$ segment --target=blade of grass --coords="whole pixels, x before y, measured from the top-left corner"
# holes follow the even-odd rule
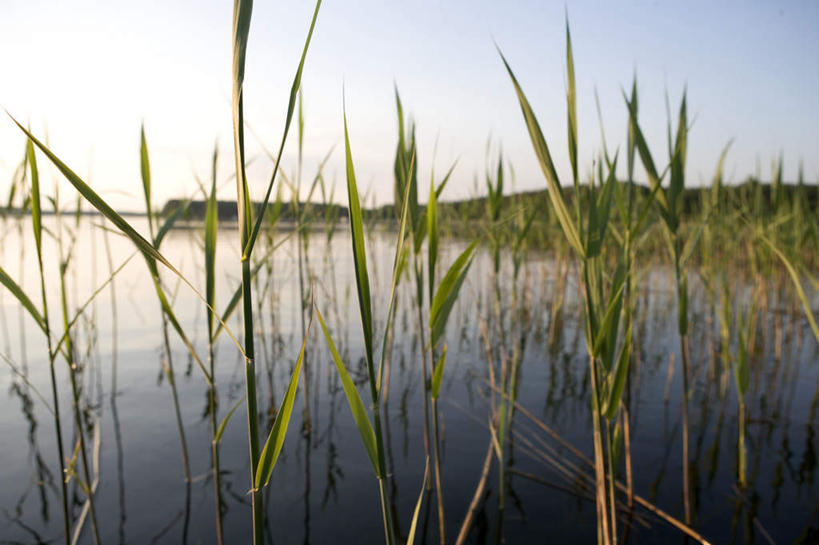
[[[371,423],[360,395],[348,373],[334,343],[320,311],[316,308],[316,313],[323,331],[334,362],[342,383],[352,414],[357,426],[364,446],[372,465],[376,477],[381,478],[379,467],[375,434]]]
[[[291,86],[285,125],[275,165],[255,224],[246,245],[243,250],[243,260],[248,259],[254,247],[271,194],[291,123],[295,107],[297,95],[300,87],[303,68],[322,0],[317,0],[307,36],[297,70]],[[244,61],[242,57],[242,79],[244,68]],[[246,47],[246,35],[244,44]]]
[[[444,345],[440,356],[433,372],[431,384],[431,395],[436,400],[439,396],[446,360],[447,350],[447,345]]]
[[[188,286],[201,300],[207,304],[206,300],[187,278],[142,236],[120,215],[112,208],[77,175],[48,148],[35,137],[12,116],[6,112],[14,122],[26,135],[48,158],[84,198],[110,221],[124,234],[128,237],[149,261],[157,261],[166,267]],[[246,356],[240,344],[227,326],[222,324],[238,349]],[[210,312],[215,312],[211,307]]]
[[[432,337],[430,341],[432,348],[436,346],[444,331],[450,313],[457,298],[458,293],[468,271],[479,239],[472,242],[458,257],[446,273],[436,291],[430,309],[430,328]]]
[[[499,48],[498,50],[500,55],[514,86],[534,149],[549,187],[548,193],[551,200],[561,227],[569,243],[582,258],[584,254],[583,246],[580,237],[566,206],[564,195],[547,145],[535,115],[512,70]]]
[[[36,307],[24,291],[5,271],[1,266],[0,268],[0,284],[4,285],[20,303],[23,307],[31,316],[39,328],[46,334],[46,326],[44,318]]]
[[[257,488],[269,484],[272,473],[283,446],[291,416],[306,346],[312,322],[311,321],[304,339],[285,395],[276,414],[276,418],[263,448],[256,471],[255,484]]]
[[[219,443],[228,423],[235,412],[242,403],[244,401],[244,397],[241,397],[228,412],[222,420],[213,439],[213,443]]]

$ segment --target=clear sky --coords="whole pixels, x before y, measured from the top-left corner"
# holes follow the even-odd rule
[[[710,180],[721,149],[730,138],[735,140],[725,168],[730,179],[739,182],[758,168],[767,179],[772,159],[784,153],[786,180],[794,179],[801,159],[808,182],[816,183],[819,169],[819,1],[721,1],[656,2],[447,0],[324,0],[303,78],[306,126],[304,174],[311,177],[320,158],[335,145],[325,176],[337,182],[337,201],[343,194],[342,87],[346,88],[348,118],[359,184],[382,203],[392,199],[392,166],[397,130],[392,86],[397,83],[406,109],[418,122],[419,167],[426,185],[432,164],[441,175],[457,157],[459,164],[445,196],[453,199],[470,195],[485,171],[487,142],[501,149],[515,168],[517,190],[545,187],[510,83],[492,41],[504,51],[536,110],[563,179],[567,183],[564,12],[569,11],[577,76],[581,172],[587,173],[601,142],[593,91],[599,94],[608,144],[611,148],[624,143],[627,114],[621,93],[636,72],[640,86],[640,120],[655,153],[665,159],[666,88],[674,109],[686,84],[693,126],[689,141],[688,178],[692,185]],[[0,104],[49,140],[53,150],[117,207],[135,210],[141,207],[138,149],[139,124],[145,121],[153,167],[155,204],[195,191],[194,173],[207,177],[210,153],[217,140],[222,153],[221,175],[227,177],[231,171],[230,80],[232,1],[226,0],[71,1],[4,0],[0,25]],[[245,86],[247,120],[268,148],[275,148],[281,135],[288,92],[313,7],[310,1],[255,0]],[[9,119],[0,119],[0,195],[6,194],[12,170],[22,156],[23,140]],[[269,176],[270,164],[260,159],[251,168],[251,184],[259,198]],[[295,138],[291,138],[284,164],[288,173],[295,170]],[[235,199],[235,185],[227,183],[219,198]],[[249,155],[259,154],[258,142],[249,135]]]

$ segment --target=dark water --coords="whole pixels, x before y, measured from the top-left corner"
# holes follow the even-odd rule
[[[206,382],[174,332],[170,333],[182,414],[194,479],[186,487],[170,389],[160,367],[163,354],[160,312],[145,265],[138,256],[115,278],[116,321],[109,288],[102,292],[77,324],[77,349],[81,356],[90,454],[98,450],[97,512],[103,543],[215,543],[214,504]],[[786,284],[772,286],[756,332],[759,349],[753,356],[748,403],[748,487],[736,487],[738,416],[734,382],[719,356],[719,332],[706,291],[692,277],[691,463],[696,530],[716,543],[819,543],[819,484],[817,480],[819,362],[817,345]],[[453,542],[474,493],[489,444],[490,391],[480,317],[487,317],[494,358],[523,338],[518,400],[527,410],[587,455],[592,456],[589,386],[575,269],[548,255],[530,254],[519,277],[515,307],[510,270],[501,277],[503,333],[495,315],[491,259],[481,252],[472,268],[447,330],[449,353],[441,399],[444,493],[449,541]],[[270,543],[383,543],[377,484],[317,323],[307,347],[310,431],[305,433],[303,391],[300,387],[284,450],[265,493]],[[0,347],[26,381],[4,364],[0,370],[0,543],[60,543],[62,523],[53,419],[37,391],[51,403],[45,343],[41,334],[6,291],[2,293]],[[632,377],[632,450],[635,492],[677,518],[682,518],[679,344],[670,269],[656,265],[642,274],[636,340],[639,350]],[[584,497],[578,476],[561,472],[554,461],[590,469],[518,411],[511,432],[509,485],[505,510],[498,510],[499,475],[495,462],[469,543],[595,542],[594,504]],[[401,286],[391,367],[385,433],[391,474],[389,495],[404,536],[421,486],[425,462],[417,322],[407,278]],[[292,239],[277,250],[272,271],[262,270],[254,293],[264,301],[256,324],[260,425],[267,430],[271,398],[278,407],[302,338],[297,244]],[[348,235],[343,226],[329,244],[322,232],[311,234],[302,269],[302,282],[326,317],[345,361],[366,400],[363,354]],[[227,543],[249,543],[251,528],[246,416],[241,405],[228,425],[220,446]],[[91,219],[81,228],[67,280],[70,305],[80,305],[108,275],[103,235]],[[391,234],[377,232],[368,240],[377,336],[382,331],[394,241]],[[21,240],[13,224],[6,224],[1,257],[4,268],[39,302],[33,245],[25,231],[21,269]],[[244,394],[243,366],[237,350],[223,334],[216,351],[220,419]],[[206,331],[203,303],[170,275],[164,277],[181,323],[204,358]],[[176,230],[164,243],[163,250],[197,286],[204,286],[200,233]],[[223,308],[238,283],[236,231],[222,231],[218,250],[217,307]],[[683,534],[639,508],[627,534],[630,543],[683,543]],[[65,362],[57,361],[67,456],[73,447],[70,393]],[[420,516],[428,543],[438,542],[435,497],[427,495]],[[46,261],[53,324],[58,325],[56,257]],[[131,246],[109,233],[115,267],[131,254]],[[745,302],[753,285],[733,274],[737,303]],[[71,481],[73,515],[80,516],[83,496]],[[445,246],[440,262],[451,263],[461,244]],[[551,325],[559,296],[564,293],[558,325]],[[91,543],[89,522],[78,542]],[[235,316],[229,323],[232,332],[243,331]],[[672,353],[675,362],[670,384],[668,368]],[[112,395],[113,372],[116,367],[116,395]]]

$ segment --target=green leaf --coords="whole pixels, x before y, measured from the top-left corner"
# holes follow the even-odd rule
[[[435,270],[438,254],[438,225],[437,198],[434,186],[431,180],[430,187],[430,193],[429,200],[426,212],[427,221],[428,251],[428,276],[429,286],[434,286],[435,274]]]
[[[587,238],[586,250],[585,254],[587,258],[596,257],[601,252],[607,229],[610,215],[611,205],[616,179],[615,173],[617,161],[617,157],[615,156],[607,178],[603,186],[596,199],[590,195],[589,218],[588,230],[586,234]]]
[[[387,345],[389,333],[394,311],[396,290],[400,277],[402,271],[406,265],[408,259],[409,247],[404,244],[407,225],[409,214],[409,185],[405,189],[401,214],[393,264],[392,277],[388,308],[383,338],[382,337],[381,359],[378,370],[377,387],[377,394],[380,397],[384,359],[388,351]]]
[[[339,375],[353,416],[361,436],[362,442],[369,457],[374,471],[377,478],[384,478],[379,468],[375,433],[359,393],[351,379],[344,365],[318,308],[316,308],[316,313],[322,328],[334,362]]]
[[[55,354],[61,350],[63,343],[67,341],[70,332],[75,323],[82,315],[91,303],[103,290],[107,286],[114,280],[115,276],[119,274],[135,255],[138,253],[134,252],[119,265],[116,269],[112,271],[108,278],[97,288],[75,312],[73,317],[64,328],[63,335],[56,344],[53,352]]]
[[[446,273],[436,291],[430,307],[430,325],[431,335],[430,340],[432,348],[436,347],[444,331],[448,318],[471,263],[479,240],[474,240],[458,257]]]
[[[372,346],[373,332],[371,303],[362,215],[350,146],[346,115],[346,110],[344,116],[344,130],[347,184],[353,255],[357,289],[369,376],[373,380],[375,376],[373,366],[373,350]]]
[[[153,231],[153,213],[151,203],[151,178],[150,165],[144,126],[143,122],[140,132],[140,169],[146,207],[147,218],[150,230]]]
[[[751,310],[747,314],[739,310],[739,329],[738,352],[734,367],[734,374],[735,382],[740,400],[745,396],[749,383],[749,363],[748,344],[749,331],[751,323],[750,316],[755,311]]]
[[[214,149],[213,158],[213,173],[210,192],[208,198],[206,207],[205,228],[205,258],[206,288],[205,293],[208,306],[213,307],[215,294],[215,265],[216,245],[218,226],[218,203],[216,199],[216,171],[218,155],[217,149]],[[209,311],[207,314],[208,332],[211,339],[213,338],[213,314]]]
[[[612,420],[615,415],[620,402],[628,374],[631,351],[631,346],[632,330],[631,325],[628,326],[623,346],[621,349],[617,364],[612,375],[612,381],[605,407],[604,413],[607,419]]]
[[[625,273],[621,266],[615,276],[616,279],[612,289],[613,290],[602,320],[597,328],[592,353],[593,357],[598,357],[605,342],[613,340],[611,335],[616,334],[616,323],[620,315],[621,305],[625,283]]]
[[[238,305],[242,297],[242,286],[240,282],[233,294],[220,318],[213,334],[213,340],[215,341],[224,329],[224,326]],[[254,278],[273,254],[275,250],[290,239],[297,231],[293,231],[278,242],[270,249],[266,255],[261,258],[251,270],[250,277]]]
[[[398,121],[398,140],[394,165],[396,207],[403,207],[403,195],[408,195],[409,203],[409,223],[416,246],[416,254],[420,249],[420,244],[424,237],[424,232],[426,228],[426,224],[420,220],[417,190],[417,173],[415,127],[411,122],[409,129],[405,134],[405,127],[403,109],[397,87],[395,91],[396,106]]]
[[[422,485],[420,493],[414,509],[407,537],[406,545],[413,545],[415,537],[420,510],[426,488],[426,483],[429,476],[429,458],[427,457],[426,459],[424,476],[422,481]]]
[[[232,408],[228,412],[222,420],[213,439],[214,445],[219,443],[228,423],[235,412],[245,399],[243,395]]]
[[[457,166],[458,160],[456,159],[453,163],[440,183],[435,190],[436,199],[440,199],[440,197],[455,168]]]
[[[297,94],[301,86],[301,79],[304,65],[322,0],[317,0],[308,32],[298,66],[291,86],[284,130],[272,174],[254,226],[246,245],[243,250],[243,259],[248,259],[252,253],[270,198],[284,148],[296,105]],[[242,78],[244,69],[244,50],[242,53]],[[245,28],[243,47],[246,46],[247,33]],[[250,15],[248,10],[248,25]],[[248,186],[245,181],[245,188]]]
[[[806,316],[817,341],[819,343],[819,327],[813,316],[813,312],[810,304],[801,284],[800,278],[793,264],[787,257],[774,243],[764,236],[761,236],[762,239],[780,259],[785,266],[792,280],[798,296],[803,307]]]
[[[38,257],[41,262],[42,250],[41,242],[42,232],[39,175],[34,147],[31,141],[27,139],[26,146],[26,154],[29,167],[31,186],[31,210],[33,227],[36,246]]]
[[[159,249],[163,240],[173,227],[177,220],[185,214],[189,208],[191,201],[190,199],[185,199],[165,220],[155,236],[154,243],[155,248]]]
[[[576,227],[568,211],[558,177],[547,145],[535,115],[512,70],[502,53],[498,50],[500,55],[514,86],[534,149],[539,161],[540,165],[548,184],[548,193],[559,222],[567,240],[581,258],[584,258],[584,249]]]
[[[439,396],[447,354],[447,345],[444,345],[442,352],[434,369],[431,384],[431,393],[433,399],[437,399]]]
[[[569,155],[573,178],[576,188],[578,184],[578,174],[577,157],[578,139],[577,114],[576,99],[575,78],[573,56],[569,25],[567,19],[566,24],[567,87],[568,125],[568,141]],[[574,198],[580,198],[576,194]]]
[[[306,346],[310,331],[311,322],[306,333],[287,389],[277,412],[276,417],[260,456],[255,474],[255,485],[257,489],[268,484],[272,475],[273,470],[282,449],[291,417]]]
[[[1,266],[0,269],[0,283],[4,285],[28,312],[32,317],[39,328],[45,333],[47,333],[46,323],[39,311],[23,290],[5,271]]]
[[[630,115],[630,129],[633,135],[635,146],[643,164],[652,190],[656,192],[655,199],[659,206],[661,215],[668,225],[670,221],[669,213],[669,205],[664,191],[661,187],[661,180],[646,142],[637,120],[636,103],[630,102],[628,98],[624,96]]]
[[[110,221],[135,244],[149,262],[153,262],[155,267],[157,262],[161,263],[183,281],[203,302],[208,303],[198,290],[188,281],[186,277],[143,237],[120,215],[63,162],[14,118],[9,114],[12,120],[49,159],[80,194],[87,201]],[[225,327],[231,339],[242,354],[246,357],[245,351],[229,329]],[[193,350],[192,355],[200,365],[200,367],[204,368]]]
[[[238,222],[243,245],[250,227],[250,212],[248,208],[250,202],[245,169],[244,134],[243,103],[243,85],[247,45],[252,12],[253,0],[234,0],[233,20],[232,99],[232,117],[237,193]]]
[[[668,194],[670,218],[672,221],[671,230],[675,232],[679,226],[682,209],[682,196],[684,188],[685,166],[687,147],[687,134],[688,128],[687,121],[686,94],[684,90],[680,108],[677,131],[674,150],[671,160],[670,179],[669,196]]]

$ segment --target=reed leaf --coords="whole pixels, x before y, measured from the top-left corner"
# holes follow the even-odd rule
[[[31,316],[37,325],[43,333],[47,334],[47,329],[45,321],[42,315],[24,291],[6,272],[1,266],[0,268],[0,284],[4,285],[20,303]]]
[[[456,300],[459,291],[471,264],[479,239],[475,239],[458,257],[449,268],[435,292],[430,308],[431,347],[435,348],[443,333],[450,313]]]
[[[235,310],[242,298],[242,293],[243,289],[240,282],[227,304],[225,309],[218,320],[213,336],[214,343],[224,329],[227,322],[232,314]],[[293,231],[274,245],[256,264],[250,271],[250,279],[254,278],[272,255],[276,249],[289,240],[296,231]]]
[[[507,60],[498,48],[498,51],[515,88],[523,116],[526,123],[528,132],[540,165],[549,186],[548,194],[556,212],[557,218],[567,240],[581,258],[585,255],[580,236],[568,210],[559,180],[547,145],[536,117]]]
[[[186,213],[189,208],[191,202],[190,199],[185,199],[165,220],[160,227],[154,239],[154,245],[157,249],[161,247],[161,243],[177,221]]]
[[[295,109],[298,92],[300,88],[304,64],[318,15],[322,0],[317,0],[307,36],[305,42],[296,73],[291,86],[284,129],[274,167],[258,216],[249,238],[243,250],[243,260],[248,259],[251,254],[257,238],[275,181],[283,151],[285,145]],[[245,32],[242,47],[246,48],[247,28],[241,28]],[[244,68],[244,49],[241,53],[242,79]],[[248,26],[250,16],[248,8]],[[248,186],[245,181],[245,189]]]
[[[191,289],[200,299],[207,304],[206,300],[187,278],[141,235],[103,199],[49,149],[7,112],[10,118],[49,159],[68,181],[73,185],[80,195],[117,227],[120,231],[130,239],[149,261],[157,261],[166,267]],[[229,336],[245,358],[246,356],[241,345],[227,326],[222,323]],[[216,311],[209,307],[210,312]],[[191,353],[196,358],[195,351]]]
[[[207,200],[205,222],[205,257],[206,287],[205,294],[207,303],[210,307],[214,307],[215,287],[215,266],[216,244],[218,224],[218,204],[216,198],[216,179],[217,151],[215,148],[213,156],[213,174],[210,191]],[[213,316],[209,311],[207,314],[208,332],[211,339],[213,338]]]
[[[38,256],[42,256],[42,247],[41,243],[42,233],[41,210],[40,190],[39,181],[39,171],[37,165],[35,151],[31,141],[27,139],[26,146],[26,155],[29,167],[31,187],[31,194],[30,203],[35,242]]]
[[[816,339],[819,343],[819,327],[813,315],[810,303],[801,284],[800,278],[794,265],[790,259],[769,239],[763,235],[760,235],[761,239],[765,242],[784,264],[791,278],[798,297],[803,307],[803,309]]]
[[[422,481],[422,486],[413,513],[407,537],[406,545],[413,545],[417,529],[417,524],[422,503],[426,488],[426,483],[429,477],[429,458],[426,459],[424,477]]]
[[[323,331],[335,365],[341,379],[343,388],[354,419],[357,426],[364,446],[372,465],[376,478],[383,478],[379,469],[376,439],[373,428],[360,395],[348,373],[334,343],[320,311],[316,307],[316,313]]]
[[[431,384],[431,392],[432,398],[437,399],[439,396],[446,360],[447,350],[447,345],[444,345],[442,352],[434,369]]]
[[[291,416],[306,346],[312,324],[312,320],[307,329],[289,384],[276,415],[275,420],[261,453],[255,473],[255,487],[259,488],[268,484],[284,443]]]
[[[238,408],[244,401],[244,396],[239,399],[223,418],[221,422],[213,439],[214,445],[219,443],[228,423],[235,412]]]
[[[426,212],[427,224],[428,248],[428,275],[429,287],[434,286],[435,274],[435,270],[438,254],[438,224],[437,197],[432,180],[430,186],[430,194]]]
[[[396,289],[402,272],[406,264],[409,251],[409,247],[404,245],[409,215],[409,186],[406,186],[405,191],[399,226],[394,259],[388,309],[382,342],[381,357],[378,370],[377,389],[379,396],[381,391],[384,362],[388,350],[387,346],[395,302]]]
[[[153,230],[153,213],[151,205],[151,181],[150,164],[145,133],[143,122],[140,132],[140,167],[141,177],[146,205],[146,210],[148,222]]]
[[[625,339],[618,358],[617,364],[611,374],[611,385],[604,407],[603,415],[609,420],[612,420],[616,415],[628,375],[629,366],[631,351],[632,327],[630,323],[626,333]]]
[[[573,56],[569,24],[567,19],[566,24],[566,49],[567,71],[567,100],[568,110],[567,114],[568,120],[568,144],[570,161],[575,188],[577,189],[578,185],[578,163],[577,159],[578,139],[577,114],[576,99],[575,77]],[[579,199],[579,194],[575,193],[575,199]]]
[[[362,215],[350,145],[345,107],[344,119],[345,159],[350,221],[356,282],[369,376],[375,377],[373,366],[373,350],[372,345],[373,335],[372,312],[363,225]]]

